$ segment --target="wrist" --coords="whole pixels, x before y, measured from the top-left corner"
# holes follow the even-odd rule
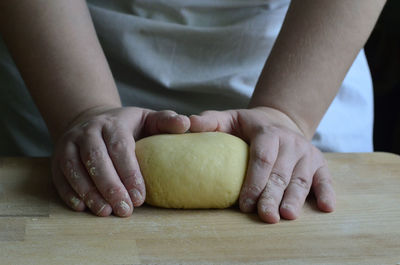
[[[314,134],[314,130],[313,130],[308,126],[304,124],[304,122],[296,120],[291,114],[285,111],[275,107],[263,106],[251,106],[250,104],[249,108],[259,110],[266,113],[268,115],[268,119],[273,123],[280,127],[285,127],[305,137],[306,139],[311,140]]]
[[[53,123],[51,127],[49,125],[49,130],[54,142],[56,142],[61,136],[63,134],[71,128],[81,123],[84,123],[92,117],[114,109],[122,107],[121,104],[102,104],[85,108],[71,114],[62,122],[58,123]]]

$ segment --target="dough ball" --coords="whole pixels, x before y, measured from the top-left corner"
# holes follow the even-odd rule
[[[136,154],[146,185],[146,202],[151,205],[168,208],[225,208],[234,204],[237,200],[246,173],[248,158],[248,145],[241,139],[226,133],[214,132],[196,133],[157,135],[142,139],[136,143]]]

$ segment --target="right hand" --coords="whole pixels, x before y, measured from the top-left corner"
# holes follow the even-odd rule
[[[134,207],[140,206],[145,201],[145,186],[135,154],[135,140],[151,135],[161,133],[184,133],[190,128],[190,119],[183,115],[178,115],[172,111],[155,111],[133,107],[120,107],[122,108],[93,109],[79,115],[61,136],[57,140],[52,161],[52,175],[55,186],[60,196],[69,207],[77,211],[84,211],[87,206],[96,216],[109,216],[112,212],[118,216],[125,217],[131,215]]]

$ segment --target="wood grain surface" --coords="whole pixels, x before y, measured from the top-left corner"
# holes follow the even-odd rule
[[[221,210],[176,210],[162,209],[146,206],[135,209],[133,216],[126,218],[109,217],[105,218],[96,217],[87,212],[79,213],[67,209],[58,198],[49,180],[49,160],[42,158],[0,158],[0,264],[215,264],[388,264],[395,265],[400,264],[400,157],[385,153],[365,154],[326,154],[337,191],[337,211],[328,214],[317,211],[314,200],[311,196],[304,207],[302,216],[296,221],[282,221],[278,224],[272,225],[261,223],[255,214],[241,214],[237,208]]]

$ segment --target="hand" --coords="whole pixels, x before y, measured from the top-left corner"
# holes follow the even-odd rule
[[[246,177],[241,190],[239,201],[240,209],[244,212],[251,212],[257,208],[259,217],[264,221],[270,223],[277,223],[281,217],[288,219],[296,219],[299,215],[306,198],[312,187],[316,197],[318,208],[323,211],[332,212],[335,206],[335,195],[326,162],[321,152],[316,148],[304,137],[302,132],[296,124],[285,114],[275,109],[264,107],[259,107],[251,109],[221,111],[207,111],[199,115],[190,116],[190,132],[219,131],[228,133],[238,136],[250,144],[250,151],[249,162]]]
[[[99,109],[87,111],[79,116],[62,136],[58,139],[52,161],[52,171],[53,181],[59,194],[68,206],[77,211],[82,211],[87,207],[95,214],[99,216],[107,216],[113,213],[118,216],[130,216],[134,207],[140,206],[145,200],[145,186],[135,154],[135,139],[154,134],[163,133],[185,133],[190,126],[188,116],[178,115],[172,111],[162,111],[158,112],[140,108],[126,107],[127,108]]]

